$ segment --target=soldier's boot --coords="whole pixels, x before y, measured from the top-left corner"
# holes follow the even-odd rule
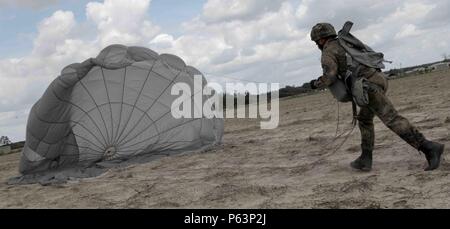
[[[424,171],[429,171],[437,169],[439,167],[441,159],[441,156],[444,150],[444,145],[442,144],[426,140],[425,141],[419,148],[420,151],[424,153],[428,163],[428,167]]]
[[[354,161],[350,164],[352,168],[366,172],[367,172],[371,171],[372,167],[372,151],[370,150],[362,150],[362,153],[360,157],[359,157]]]

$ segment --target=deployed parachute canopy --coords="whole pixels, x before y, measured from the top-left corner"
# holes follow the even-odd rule
[[[84,168],[106,161],[124,161],[143,155],[164,155],[202,149],[220,142],[223,134],[223,120],[216,118],[211,119],[201,118],[186,118],[176,119],[171,114],[171,104],[178,97],[171,94],[171,88],[175,83],[182,82],[192,86],[194,81],[193,76],[201,74],[198,70],[185,64],[183,60],[176,56],[168,54],[159,55],[150,49],[139,47],[128,47],[121,45],[113,45],[106,48],[95,58],[88,59],[82,63],[71,64],[63,69],[61,75],[54,80],[36,104],[32,107],[27,124],[26,143],[22,153],[19,170],[22,175],[33,174],[73,167]],[[205,87],[206,80],[202,80]]]

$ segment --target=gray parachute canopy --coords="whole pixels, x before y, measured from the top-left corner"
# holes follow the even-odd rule
[[[150,49],[139,47],[128,47],[120,45],[113,45],[106,48],[95,58],[88,59],[82,63],[71,64],[63,69],[61,75],[54,80],[36,104],[32,107],[27,124],[26,143],[22,153],[19,170],[22,175],[32,174],[72,167],[85,168],[107,161],[122,160],[129,160],[141,155],[165,155],[202,149],[220,142],[223,134],[223,119],[191,118],[176,119],[171,114],[171,103],[180,96],[171,95],[171,86],[179,82],[184,82],[193,88],[194,80],[193,76],[202,74],[196,69],[186,65],[179,57],[168,54],[159,55]],[[207,83],[203,77],[203,87]],[[192,109],[202,109],[200,106]]]

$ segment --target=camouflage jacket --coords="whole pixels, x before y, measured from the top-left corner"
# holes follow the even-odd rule
[[[323,75],[317,80],[316,87],[325,87],[329,86],[334,83],[338,76],[345,76],[348,67],[347,64],[347,59],[345,50],[341,47],[337,39],[331,39],[326,42],[323,48],[322,53],[321,62],[323,71]],[[381,72],[376,69],[364,66],[362,66],[359,73],[359,77],[363,77],[387,90],[387,82],[382,72]]]

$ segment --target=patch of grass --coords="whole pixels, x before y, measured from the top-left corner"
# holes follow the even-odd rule
[[[0,157],[1,156],[12,154],[19,153],[22,151],[22,148],[18,149],[15,149],[10,151],[6,153],[0,153]]]

